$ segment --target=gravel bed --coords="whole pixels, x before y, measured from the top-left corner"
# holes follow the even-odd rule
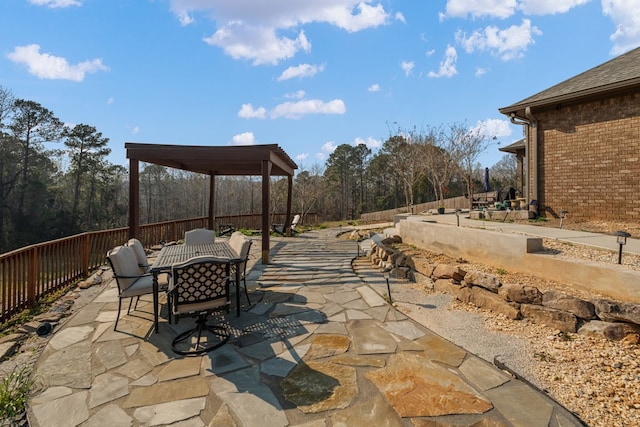
[[[446,295],[435,293],[425,286],[414,283],[405,283],[393,291],[400,310],[426,327],[470,352],[492,363],[496,358],[519,376],[550,395],[555,400],[577,415],[587,424],[594,427],[640,426],[640,337],[633,334],[621,342],[566,333],[526,320],[512,320],[469,304],[463,304]],[[555,282],[536,276],[500,271],[487,265],[469,263],[400,244],[399,250],[413,257],[419,271],[421,262],[459,264],[466,270],[479,270],[498,275],[503,283],[526,283],[542,290],[556,289],[585,299],[593,299],[601,296],[580,291],[566,284]],[[548,255],[570,259],[609,264],[617,264],[617,253],[609,251],[544,239],[543,244]],[[625,255],[622,267],[640,271],[640,256]]]

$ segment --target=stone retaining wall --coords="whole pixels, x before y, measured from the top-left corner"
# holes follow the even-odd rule
[[[541,252],[543,239],[483,229],[416,221],[399,221],[394,228],[384,230],[385,235],[399,235],[403,242],[456,258],[460,257],[499,268],[539,276],[570,285],[585,292],[597,294],[623,302],[640,303],[640,272],[621,268],[617,265],[605,265],[582,261],[561,259]]]
[[[521,284],[506,284],[501,282],[499,277],[482,272],[466,270],[460,266],[448,264],[438,264],[429,266],[425,271],[417,271],[411,258],[406,256],[400,251],[393,249],[393,245],[402,242],[402,237],[395,235],[372,243],[367,255],[373,265],[381,269],[388,269],[393,277],[420,282],[435,291],[449,294],[464,303],[470,303],[503,315],[512,320],[527,318],[566,333],[575,333],[598,336],[613,340],[630,340],[636,343],[640,342],[640,304],[599,298],[591,300],[585,300],[556,290],[542,291],[532,286]]]

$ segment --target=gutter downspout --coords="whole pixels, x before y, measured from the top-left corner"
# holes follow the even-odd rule
[[[538,124],[537,120],[533,115],[530,107],[526,107],[525,112],[530,125],[531,133],[530,137],[531,141],[531,156],[530,163],[528,168],[531,172],[531,176],[530,183],[531,187],[529,191],[531,198],[530,205],[533,200],[536,200],[536,205],[530,210],[533,210],[537,218],[538,214],[538,206],[537,204],[539,200],[538,193]]]

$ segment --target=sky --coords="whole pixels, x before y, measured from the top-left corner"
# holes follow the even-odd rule
[[[613,58],[640,45],[640,0],[117,0],[1,0],[0,5],[0,85],[18,98],[38,102],[69,126],[88,124],[110,140],[110,162],[127,166],[125,142],[189,145],[279,144],[303,171],[322,166],[338,144],[366,144],[375,155],[386,139],[400,131],[420,130],[454,123],[480,129],[493,143],[477,160],[488,168],[505,156],[498,149],[523,137],[523,129],[497,111]]]

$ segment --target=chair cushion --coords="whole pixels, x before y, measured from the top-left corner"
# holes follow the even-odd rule
[[[140,276],[140,277],[134,281],[134,283],[120,293],[120,298],[132,297],[141,295],[150,294],[153,292],[153,277],[150,275]]]
[[[132,248],[139,266],[141,273],[146,273],[149,267],[149,264],[147,258],[146,253],[142,244],[138,239],[132,237],[127,243],[128,247]]]
[[[118,246],[109,252],[108,256],[113,267],[115,276],[121,291],[122,292],[134,284],[140,275],[140,271],[137,260],[133,251],[129,246]]]

